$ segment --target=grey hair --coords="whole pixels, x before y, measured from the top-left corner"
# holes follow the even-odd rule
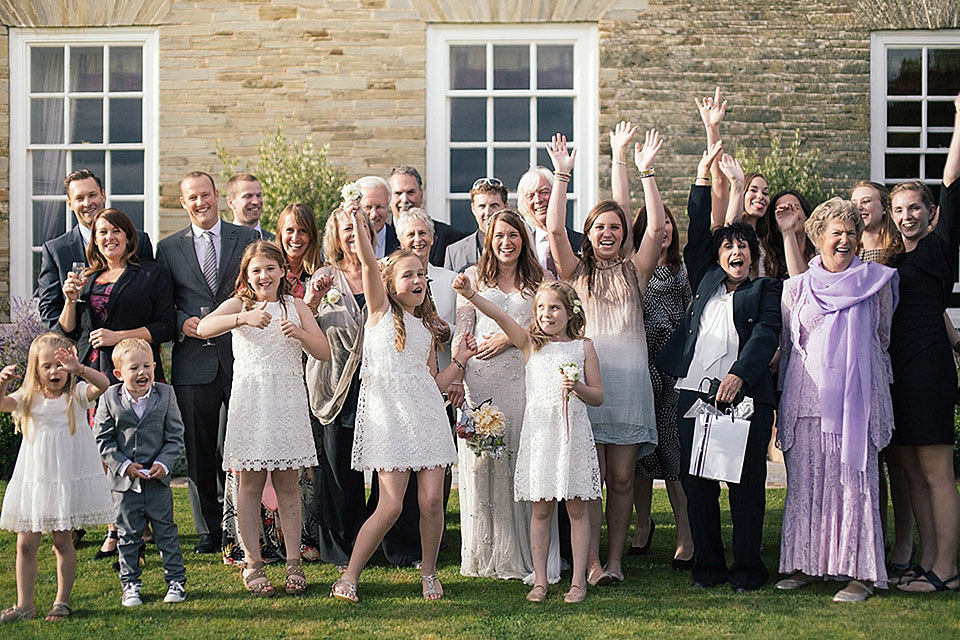
[[[844,221],[853,223],[855,228],[858,242],[865,226],[854,202],[837,197],[833,197],[817,206],[804,224],[804,230],[815,246],[820,247],[828,224],[832,221]]]
[[[399,215],[395,217],[394,224],[398,238],[402,238],[405,234],[408,226],[416,220],[423,222],[427,227],[432,240],[435,236],[435,229],[433,220],[425,210],[421,208],[414,207],[406,211],[401,211]]]
[[[552,184],[554,176],[551,170],[543,166],[538,165],[531,168],[521,176],[518,182],[517,191],[517,203],[519,212],[526,218],[531,218],[533,212],[528,209],[525,201],[526,195],[536,189],[541,177],[545,178]]]
[[[354,182],[362,190],[366,190],[378,188],[381,188],[387,193],[388,199],[391,193],[391,189],[389,183],[383,178],[379,176],[369,175],[360,178]]]

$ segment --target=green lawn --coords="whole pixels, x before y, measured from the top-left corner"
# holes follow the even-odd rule
[[[960,637],[960,599],[952,593],[923,596],[902,594],[893,589],[856,605],[836,605],[830,600],[839,583],[815,585],[794,593],[778,593],[770,586],[751,594],[735,595],[726,586],[704,591],[691,588],[689,574],[674,573],[670,567],[674,530],[665,491],[657,490],[653,506],[657,530],[650,556],[626,558],[626,582],[620,586],[590,589],[586,603],[566,606],[562,600],[565,584],[552,587],[547,602],[540,605],[525,602],[526,587],[520,583],[460,577],[458,570],[459,526],[455,493],[447,519],[451,547],[440,555],[440,575],[448,597],[439,602],[422,601],[417,570],[384,567],[382,556],[376,555],[360,586],[361,605],[353,606],[327,598],[328,588],[338,575],[333,566],[314,564],[305,567],[311,585],[306,596],[256,599],[245,593],[236,569],[220,564],[219,557],[187,555],[188,601],[178,605],[163,604],[162,568],[154,547],[150,545],[144,576],[145,604],[131,611],[121,607],[119,582],[108,561],[92,560],[104,530],[91,530],[79,551],[78,581],[73,593],[74,616],[58,626],[38,620],[0,627],[0,638],[51,638],[55,632],[66,638],[268,638],[308,637],[369,638],[533,638],[599,640],[610,638],[667,638],[674,640],[697,638],[943,638]],[[15,534],[1,532],[0,543],[0,606],[15,603]],[[764,559],[772,569],[776,568],[784,490],[769,490]],[[41,551],[37,597],[39,613],[51,606],[56,584],[54,557],[46,541]],[[195,542],[185,489],[174,489],[183,549],[190,550]],[[283,567],[273,566],[267,570],[273,582],[281,582]],[[726,535],[730,536],[728,512]]]

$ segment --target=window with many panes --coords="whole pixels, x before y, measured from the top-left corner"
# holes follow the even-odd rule
[[[597,192],[596,158],[597,146],[597,50],[595,25],[485,25],[455,26],[440,25],[427,27],[427,206],[434,218],[445,219],[466,233],[477,229],[470,207],[469,191],[476,178],[496,177],[503,181],[510,193],[511,204],[515,204],[518,178],[532,166],[541,165],[552,168],[545,146],[555,132],[565,134],[571,147],[578,148],[580,159],[568,190],[568,223],[577,225],[585,215],[584,207],[593,206]]]
[[[871,144],[872,160],[871,173],[874,180],[890,184],[909,179],[920,179],[938,192],[954,121],[953,101],[960,86],[960,31],[916,31],[912,32],[879,32],[872,35],[871,69],[872,73]]]
[[[156,76],[156,34],[154,30],[68,30],[45,31],[13,29],[10,38],[11,62],[11,293],[26,297],[35,289],[43,243],[68,231],[77,221],[65,204],[63,179],[72,170],[88,168],[103,180],[108,206],[123,210],[139,228],[155,232],[157,215],[156,126],[157,81]]]

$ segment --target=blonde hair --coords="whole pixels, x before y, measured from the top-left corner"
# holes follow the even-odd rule
[[[119,342],[114,348],[111,356],[113,364],[116,369],[120,369],[123,357],[127,354],[133,351],[139,350],[147,352],[153,360],[153,353],[149,343],[145,340],[141,338],[127,338]]]
[[[398,300],[395,285],[397,266],[403,260],[410,258],[422,265],[419,257],[410,250],[399,249],[385,259],[383,268],[381,273],[388,300],[391,308],[396,336],[394,345],[398,352],[402,352],[405,346],[406,332],[403,315],[405,311]],[[423,302],[414,309],[413,315],[421,320],[423,324],[430,332],[435,342],[439,342],[440,320],[427,286]]]
[[[850,222],[855,228],[858,244],[862,235],[864,224],[856,206],[849,200],[834,197],[817,206],[804,224],[804,231],[815,246],[819,248],[822,246],[823,236],[826,231],[828,224],[832,221]]]
[[[40,350],[46,348],[62,348],[69,349],[75,346],[73,342],[61,334],[50,332],[38,336],[30,345],[26,370],[20,392],[20,406],[19,411],[14,413],[15,431],[22,433],[25,439],[29,439],[31,435],[29,428],[33,402],[37,395],[43,393],[44,387],[40,375],[38,363]],[[76,421],[74,409],[75,403],[76,377],[68,373],[68,383],[64,391],[67,395],[67,412],[70,436],[76,433]]]
[[[534,317],[529,328],[529,332],[534,351],[538,351],[548,343],[552,341],[552,337],[547,334],[538,323],[536,310],[538,298],[545,293],[550,292],[555,293],[562,303],[568,316],[568,321],[565,329],[567,336],[571,339],[582,339],[585,335],[586,321],[582,303],[573,287],[565,282],[561,281],[548,281],[542,283],[536,291],[534,298]]]
[[[339,205],[328,217],[326,222],[322,241],[324,258],[329,265],[339,268],[339,264],[345,257],[345,252],[340,243],[340,233],[341,225],[352,223],[351,216]],[[371,219],[361,210],[357,210],[356,215],[358,226],[365,226],[369,231],[372,245],[376,243],[377,234]]]

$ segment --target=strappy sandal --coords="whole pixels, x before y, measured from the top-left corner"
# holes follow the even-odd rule
[[[923,576],[927,571],[920,565],[916,565],[911,569],[899,576],[894,583],[897,586],[906,585]]]
[[[357,586],[355,583],[351,583],[343,579],[339,579],[332,585],[329,596],[335,598],[335,599],[353,603],[359,603],[359,599],[357,595]]]
[[[274,589],[266,575],[263,566],[263,561],[252,563],[248,562],[244,563],[244,567],[241,571],[241,575],[245,585],[248,590],[252,595],[260,597],[268,597],[274,595]]]
[[[437,574],[433,574],[426,576],[422,576],[421,580],[423,584],[423,597],[427,600],[437,600],[443,598],[444,594],[442,586],[438,578]]]
[[[33,619],[36,614],[36,608],[24,609],[15,605],[0,612],[0,623],[14,622]]]
[[[946,586],[955,582],[960,583],[960,574],[951,577],[943,581],[937,574],[930,570],[909,583],[898,585],[898,588],[903,591],[913,593],[931,593],[945,591],[956,591],[960,590],[960,584],[955,587]],[[924,585],[929,585],[932,589],[915,588]]]
[[[94,557],[95,560],[117,556],[117,547],[115,542],[114,548],[109,551],[104,551],[102,548],[97,550]],[[104,543],[109,540],[118,540],[118,532],[114,530],[108,530],[104,539]]]
[[[307,583],[300,559],[295,560],[288,560],[286,567],[285,592],[290,595],[299,595],[304,593],[307,588]]]
[[[72,609],[68,603],[60,601],[58,601],[53,604],[52,608],[45,618],[46,621],[59,621],[69,617],[72,613]]]

